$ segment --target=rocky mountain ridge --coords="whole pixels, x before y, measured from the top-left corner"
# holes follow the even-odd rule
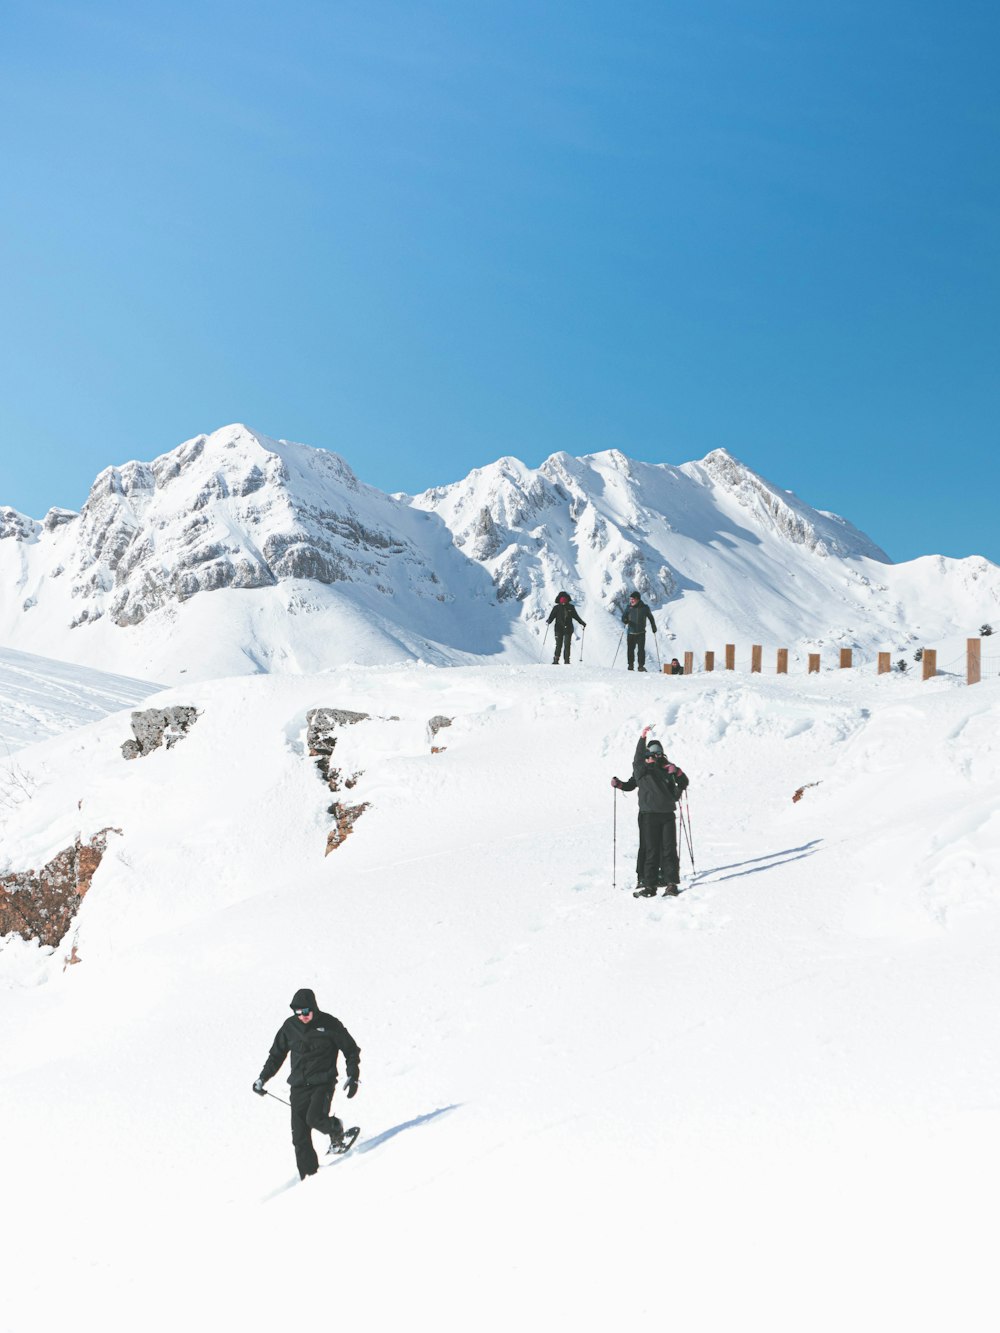
[[[672,634],[693,647],[740,635],[790,643],[873,643],[917,632],[953,633],[991,616],[1000,604],[1000,569],[984,560],[947,561],[935,556],[895,566],[874,542],[839,516],[817,510],[763,479],[722,449],[680,466],[641,463],[614,449],[580,458],[557,452],[535,469],[507,456],[457,482],[413,495],[387,495],[363,483],[339,454],[268,438],[236,424],[186,442],[156,459],[107,468],[98,476],[80,513],[54,508],[40,521],[0,507],[0,640],[27,651],[161,679],[267,670],[311,670],[342,663],[536,661],[549,609],[558,590],[567,587],[592,623],[592,643],[609,650],[620,633],[619,613],[632,587],[640,590]]]

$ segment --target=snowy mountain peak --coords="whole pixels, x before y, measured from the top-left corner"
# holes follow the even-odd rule
[[[713,482],[753,515],[757,522],[794,544],[801,545],[820,556],[834,555],[844,558],[861,556],[890,564],[889,557],[864,534],[838,516],[811,509],[788,491],[781,491],[744,465],[723,448],[710,451],[699,465]]]
[[[10,539],[25,542],[35,539],[41,529],[41,524],[8,506],[0,506],[0,540]]]

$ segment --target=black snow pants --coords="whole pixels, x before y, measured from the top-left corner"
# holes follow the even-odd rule
[[[628,669],[633,669],[636,655],[638,655],[638,667],[643,670],[645,666],[645,633],[637,634],[627,633],[626,637]]]
[[[639,883],[650,888],[679,883],[680,878],[676,831],[676,814],[672,813],[639,813],[640,844],[637,865],[637,876]]]
[[[572,628],[568,627],[564,630],[555,629],[555,648],[554,652],[553,663],[557,663],[562,652],[565,665],[570,663],[570,646],[573,636]]]
[[[334,1140],[342,1138],[344,1127],[342,1121],[329,1113],[334,1089],[330,1087],[290,1088],[292,1138],[300,1179],[318,1171],[318,1158],[312,1142],[312,1129],[327,1134]]]

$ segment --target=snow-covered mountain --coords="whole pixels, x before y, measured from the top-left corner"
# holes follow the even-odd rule
[[[681,467],[634,462],[615,450],[578,459],[559,452],[534,470],[510,457],[415,497],[387,495],[359,481],[343,458],[328,452],[259,436],[241,425],[192,440],[151,462],[108,468],[98,477],[80,514],[53,509],[40,521],[0,508],[0,641],[27,651],[145,677],[168,680],[274,670],[305,671],[350,662],[371,665],[420,660],[435,664],[538,660],[548,610],[560,589],[569,589],[587,623],[590,660],[610,663],[621,631],[619,612],[633,586],[649,601],[670,653],[760,642],[804,653],[828,643],[868,651],[968,634],[1000,614],[1000,568],[981,558],[953,560],[932,556],[898,565],[846,520],[811,508],[762,479],[721,449]]]
[[[0,509],[0,580],[4,589],[0,640],[34,652],[164,678],[319,668],[334,662],[457,661],[501,652],[504,615],[497,615],[488,574],[457,551],[442,521],[361,483],[342,459],[326,451],[271,440],[236,425],[192,440],[147,464],[135,461],[100,473],[80,514],[52,510],[40,522]]]

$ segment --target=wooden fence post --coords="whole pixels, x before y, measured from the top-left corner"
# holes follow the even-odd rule
[[[710,673],[714,671],[715,663],[715,655],[714,651],[706,651],[704,657],[704,669],[706,673]]]
[[[852,649],[848,648],[841,648],[840,653],[840,668],[843,669],[851,668],[853,660],[852,655]]]
[[[808,656],[808,674],[820,673],[820,653],[810,653]]]
[[[788,668],[788,648],[781,648],[777,650],[777,674],[787,674]]]
[[[762,669],[762,645],[752,645],[751,654],[751,673],[760,673]]]
[[[967,638],[967,684],[981,683],[981,638]]]
[[[936,649],[930,648],[924,648],[921,661],[922,671],[922,679],[925,680],[932,678],[937,674],[936,657]]]
[[[686,675],[691,675],[694,671],[694,654],[691,650],[684,653],[684,671]]]
[[[730,671],[735,670],[735,645],[727,644],[725,647],[725,670]]]
[[[891,662],[891,653],[882,651],[878,655],[878,675],[890,673],[892,669]]]

